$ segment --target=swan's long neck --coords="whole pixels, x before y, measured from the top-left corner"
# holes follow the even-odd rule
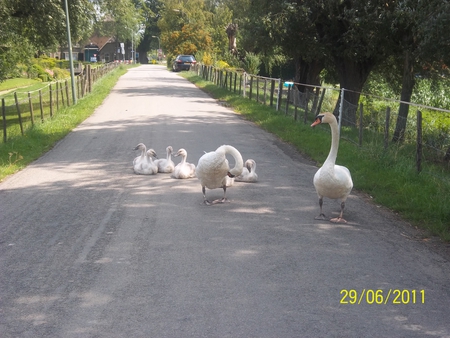
[[[147,150],[145,146],[142,147],[141,155],[141,159],[144,159],[147,153]]]
[[[237,149],[231,146],[227,145],[223,145],[216,150],[216,152],[224,152],[225,154],[229,154],[233,157],[235,161],[235,165],[229,172],[233,175],[237,176],[241,174],[242,172],[244,162],[240,153]]]
[[[169,161],[171,158],[171,152],[169,148],[167,151],[167,154],[166,159]]]
[[[330,151],[326,160],[325,163],[329,163],[329,164],[334,166],[337,156],[339,144],[339,134],[337,122],[335,120],[328,124],[330,124],[332,138]]]
[[[182,164],[186,163],[187,155],[180,155],[182,156],[181,163]]]

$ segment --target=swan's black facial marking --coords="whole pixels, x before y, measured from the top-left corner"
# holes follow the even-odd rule
[[[229,172],[227,172],[227,176],[231,178],[234,178],[236,176],[234,175]]]
[[[311,127],[313,127],[323,122],[322,121],[322,120],[324,116],[323,114],[320,114],[316,116],[313,123],[312,122]]]

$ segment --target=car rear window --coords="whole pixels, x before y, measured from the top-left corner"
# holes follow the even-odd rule
[[[181,56],[178,58],[184,62],[190,62],[195,61],[194,57],[190,56]]]

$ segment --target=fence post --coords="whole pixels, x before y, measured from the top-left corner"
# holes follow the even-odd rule
[[[2,98],[2,109],[3,127],[3,140],[5,144],[7,141],[7,132],[6,115],[6,111],[5,100],[6,99]]]
[[[422,161],[423,152],[422,139],[422,115],[421,111],[417,110],[417,152],[416,161],[417,171],[420,172],[422,171],[422,165],[421,167]]]
[[[239,86],[238,93],[241,93],[242,89],[243,74],[241,73],[239,76]]]
[[[304,124],[307,124],[308,107],[308,88],[305,88],[305,96],[304,103],[305,101],[304,112]]]
[[[250,101],[252,97],[253,87],[253,77],[254,76],[250,75],[250,79],[249,94],[249,99]]]
[[[237,78],[237,72],[235,72],[234,75],[234,93],[236,93]]]
[[[58,86],[58,82],[56,82],[56,107],[57,111],[59,111],[59,93]]]
[[[288,88],[286,101],[285,112],[285,116],[287,116],[289,107],[290,94],[291,90],[291,86],[289,83]]]
[[[65,105],[64,96],[63,86],[62,82],[59,82],[60,89],[60,93],[61,97],[62,107],[66,106]]]
[[[49,88],[49,96],[50,104],[49,102],[50,106],[50,117],[53,117],[53,99],[52,86],[50,83]]]
[[[90,93],[91,93],[92,87],[92,78],[91,65],[87,65],[87,78],[88,88],[87,92]]]
[[[18,114],[19,123],[22,136],[24,135],[22,120],[20,109],[20,108],[17,96],[17,92],[14,92],[15,101]]]
[[[389,141],[389,135],[390,117],[390,107],[387,107],[386,112],[386,116],[384,141],[384,149],[386,150],[388,149]]]
[[[270,101],[270,107],[273,107],[273,102],[275,87],[275,81],[273,78],[271,81],[270,98],[269,103]]]
[[[260,103],[259,102],[259,76],[256,76],[256,102]]]
[[[67,106],[70,106],[69,95],[69,89],[68,82],[66,79],[65,84],[66,97],[67,101]]]
[[[40,90],[38,91],[39,95],[39,101],[41,116],[41,120],[43,123],[44,119],[44,113],[43,106],[42,95],[42,91]]]
[[[359,122],[359,144],[360,148],[362,146],[363,136],[363,103],[360,103],[360,107]]]
[[[246,95],[246,90],[247,74],[245,71],[243,74],[243,96],[245,99]]]
[[[31,121],[32,125],[34,125],[34,114],[32,101],[31,94],[29,91],[28,93],[29,107],[30,111]]]
[[[282,87],[282,82],[281,78],[279,79],[278,80],[278,92],[277,96],[276,111],[279,111],[280,109],[281,103]]]
[[[297,87],[294,86],[293,89],[293,94],[294,112],[294,120],[297,121],[298,117],[298,95],[299,91]]]
[[[264,95],[263,104],[266,105],[266,101],[267,89],[267,78],[264,78],[264,88],[263,86],[264,90],[263,88]]]

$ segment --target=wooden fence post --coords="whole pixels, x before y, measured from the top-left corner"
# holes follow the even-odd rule
[[[70,106],[69,93],[69,89],[68,82],[66,79],[65,84],[65,90],[66,94],[67,106]]]
[[[294,120],[297,121],[298,117],[298,101],[299,91],[297,87],[295,87],[293,88],[293,92],[294,114]]]
[[[43,106],[42,95],[42,91],[40,90],[38,91],[39,95],[39,101],[41,116],[41,121],[44,122],[44,113]]]
[[[30,111],[31,121],[32,125],[34,125],[34,114],[32,101],[31,94],[29,91],[28,93],[29,107]]]
[[[20,108],[17,96],[17,92],[14,92],[15,101],[18,115],[19,123],[22,136],[24,135],[22,120],[20,109]]]
[[[62,103],[62,107],[66,106],[65,105],[64,96],[63,86],[62,82],[59,82],[60,90],[61,99]]]
[[[256,102],[260,103],[259,102],[259,76],[256,76]]]
[[[50,104],[49,102],[50,106],[50,117],[53,117],[53,93],[52,86],[50,83],[49,88],[49,98]]]
[[[288,85],[288,88],[286,101],[285,112],[285,117],[288,113],[289,105],[290,97],[291,89],[291,85]]]
[[[59,94],[58,83],[60,82],[56,82],[56,91],[55,89],[56,95],[56,108],[58,112],[59,110]]]
[[[278,80],[278,91],[276,107],[276,111],[279,111],[281,106],[282,91],[283,86],[281,78],[279,79]]]
[[[271,81],[270,96],[269,103],[270,107],[273,107],[273,103],[275,88],[275,81],[273,78]]]
[[[249,95],[249,99],[250,101],[252,97],[253,87],[253,77],[254,76],[250,75],[250,80]]]
[[[359,122],[359,144],[360,148],[362,146],[363,138],[363,103],[360,103],[360,107]]]
[[[384,135],[384,149],[386,150],[388,149],[389,141],[389,135],[390,117],[390,107],[387,107],[386,112],[385,132]]]
[[[92,87],[92,78],[91,65],[87,65],[87,78],[88,88],[87,92],[90,93],[91,93]]]
[[[264,78],[264,85],[263,89],[264,95],[263,104],[266,105],[267,88],[267,78]]]
[[[422,171],[422,165],[421,167],[422,161],[423,152],[422,131],[422,115],[421,111],[417,110],[417,152],[416,161],[417,171],[420,172]]]
[[[7,141],[7,130],[6,115],[6,111],[5,100],[6,99],[2,98],[2,109],[3,127],[3,140],[5,144]]]

